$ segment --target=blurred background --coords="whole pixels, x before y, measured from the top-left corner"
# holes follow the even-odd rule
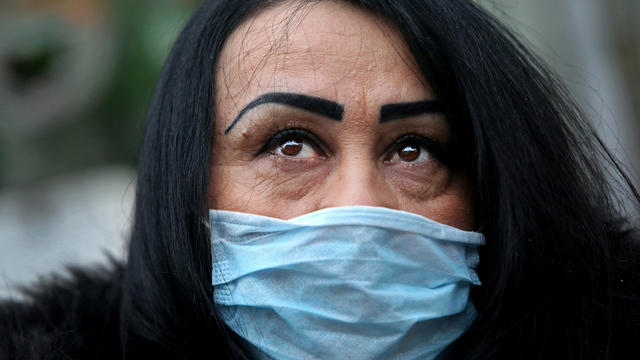
[[[108,256],[124,259],[135,190],[135,176],[137,157],[143,134],[145,113],[161,67],[174,39],[200,0],[1,0],[0,5],[0,297],[16,296],[13,286],[31,282],[68,264],[106,263]],[[624,0],[477,0],[522,35],[530,47],[552,66],[586,110],[606,143],[622,161],[638,185],[640,157],[640,25],[640,1]]]

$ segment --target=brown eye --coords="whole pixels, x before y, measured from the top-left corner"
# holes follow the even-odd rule
[[[430,160],[430,152],[428,149],[427,145],[424,144],[425,140],[415,140],[412,139],[398,142],[393,146],[392,150],[385,159],[386,162],[393,163],[418,163],[425,162]]]
[[[420,156],[421,152],[421,151],[420,147],[412,146],[414,145],[405,145],[398,150],[397,153],[400,159],[401,160],[407,162],[412,162],[416,160]]]
[[[296,139],[288,139],[281,142],[280,145],[276,146],[273,152],[277,155],[294,158],[311,158],[319,155],[316,149],[309,141]]]
[[[303,142],[296,140],[287,140],[287,141],[282,144],[281,144],[279,149],[282,154],[288,156],[296,156],[302,151],[304,144]]]
[[[289,159],[301,159],[324,158],[326,153],[323,150],[322,143],[315,135],[308,131],[301,129],[292,128],[281,131],[272,136],[258,153],[259,154],[266,153]]]

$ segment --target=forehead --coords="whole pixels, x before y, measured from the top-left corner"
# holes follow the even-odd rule
[[[421,75],[399,32],[387,21],[364,9],[345,3],[329,1],[303,3],[287,2],[265,9],[236,29],[225,44],[216,68],[216,86],[218,98],[224,110],[231,112],[262,93],[273,91],[306,93],[344,103],[349,107],[349,102],[364,101],[371,103],[414,101],[432,97],[431,90]],[[235,109],[230,109],[225,100],[232,100]]]

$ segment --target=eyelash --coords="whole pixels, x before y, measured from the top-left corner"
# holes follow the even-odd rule
[[[327,152],[322,144],[321,140],[310,131],[294,126],[286,126],[271,133],[264,145],[256,155],[267,153],[271,151],[288,139],[303,140],[309,141],[315,149],[326,156]],[[443,163],[448,158],[444,148],[438,140],[414,133],[409,133],[401,136],[392,143],[389,149],[385,152],[383,157],[386,157],[396,151],[405,143],[412,142],[416,143],[428,150],[430,154]]]
[[[409,143],[416,143],[423,147],[434,157],[439,161],[443,161],[446,158],[444,149],[442,145],[438,140],[421,135],[410,133],[401,136],[396,140],[392,144],[389,149],[385,152],[384,156],[385,158],[391,154],[396,151],[403,145]]]
[[[319,138],[310,131],[293,126],[286,126],[277,130],[270,135],[264,145],[256,155],[258,155],[269,152],[284,142],[284,140],[292,139],[299,140],[306,140],[312,143],[316,151],[326,154],[327,152]]]

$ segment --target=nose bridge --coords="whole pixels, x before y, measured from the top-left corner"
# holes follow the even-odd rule
[[[395,208],[393,195],[383,178],[379,173],[379,168],[374,160],[363,157],[347,157],[338,162],[327,182],[325,192],[324,200],[322,203],[322,208],[342,206],[353,206],[358,205],[375,206]]]

